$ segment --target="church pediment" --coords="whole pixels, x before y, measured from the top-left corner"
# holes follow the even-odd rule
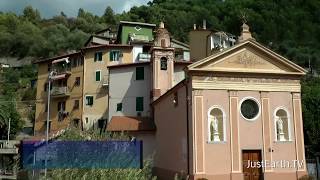
[[[283,74],[290,74],[303,75],[307,72],[303,68],[297,65],[283,57],[268,49],[256,42],[251,40],[248,40],[231,48],[227,50],[210,56],[206,58],[192,64],[188,66],[189,70],[203,71],[224,72],[266,73]]]

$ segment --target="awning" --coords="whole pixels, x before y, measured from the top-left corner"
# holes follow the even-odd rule
[[[51,78],[53,80],[63,79],[66,78],[66,74],[59,74],[61,75],[56,75]]]
[[[59,63],[59,62],[63,62],[63,61],[68,63],[69,62],[69,58],[68,57],[66,58],[59,59],[52,61],[52,64]]]

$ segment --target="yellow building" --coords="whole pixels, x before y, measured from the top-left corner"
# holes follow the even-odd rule
[[[70,126],[74,126],[82,129],[99,128],[98,120],[102,120],[100,126],[104,126],[103,125],[108,116],[107,112],[108,100],[108,77],[107,66],[116,64],[132,62],[132,46],[128,45],[121,45],[112,44],[108,45],[104,45],[85,47],[78,52],[52,58],[35,61],[34,63],[38,64],[38,68],[37,99],[35,121],[35,134],[44,134],[46,127],[48,92],[49,73],[53,72],[51,87],[50,106],[50,115],[49,128],[51,134],[55,133]]]
[[[36,103],[35,126],[35,134],[43,133],[46,129],[46,122],[48,106],[47,107],[48,97],[48,82],[50,72],[55,72],[52,77],[50,101],[50,117],[49,126],[50,132],[56,133],[55,132],[72,124],[78,127],[81,120],[82,111],[83,77],[83,58],[80,52],[70,54],[42,60],[35,61],[34,63],[38,64],[38,71],[37,92],[36,97],[37,103]]]
[[[84,60],[84,72],[83,95],[84,101],[82,102],[83,106],[83,115],[82,113],[83,127],[84,129],[95,128],[93,129],[101,128],[106,121],[108,117],[108,89],[109,85],[108,80],[108,71],[107,66],[125,63],[132,63],[132,45],[126,45],[110,44],[108,45],[94,46],[83,48]],[[99,124],[99,119],[100,121],[100,127]]]

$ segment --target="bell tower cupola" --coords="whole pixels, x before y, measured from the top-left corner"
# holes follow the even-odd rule
[[[158,29],[156,30],[155,34],[154,45],[152,49],[151,50],[151,55],[152,83],[152,99],[155,100],[167,91],[173,87],[174,75],[174,48],[171,47],[170,36],[169,32],[167,30],[164,26],[164,22],[161,22]]]

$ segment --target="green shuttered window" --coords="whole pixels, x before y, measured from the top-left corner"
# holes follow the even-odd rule
[[[136,80],[144,80],[144,67],[136,67]]]
[[[136,97],[136,111],[143,111],[144,107],[143,106],[143,97]]]

